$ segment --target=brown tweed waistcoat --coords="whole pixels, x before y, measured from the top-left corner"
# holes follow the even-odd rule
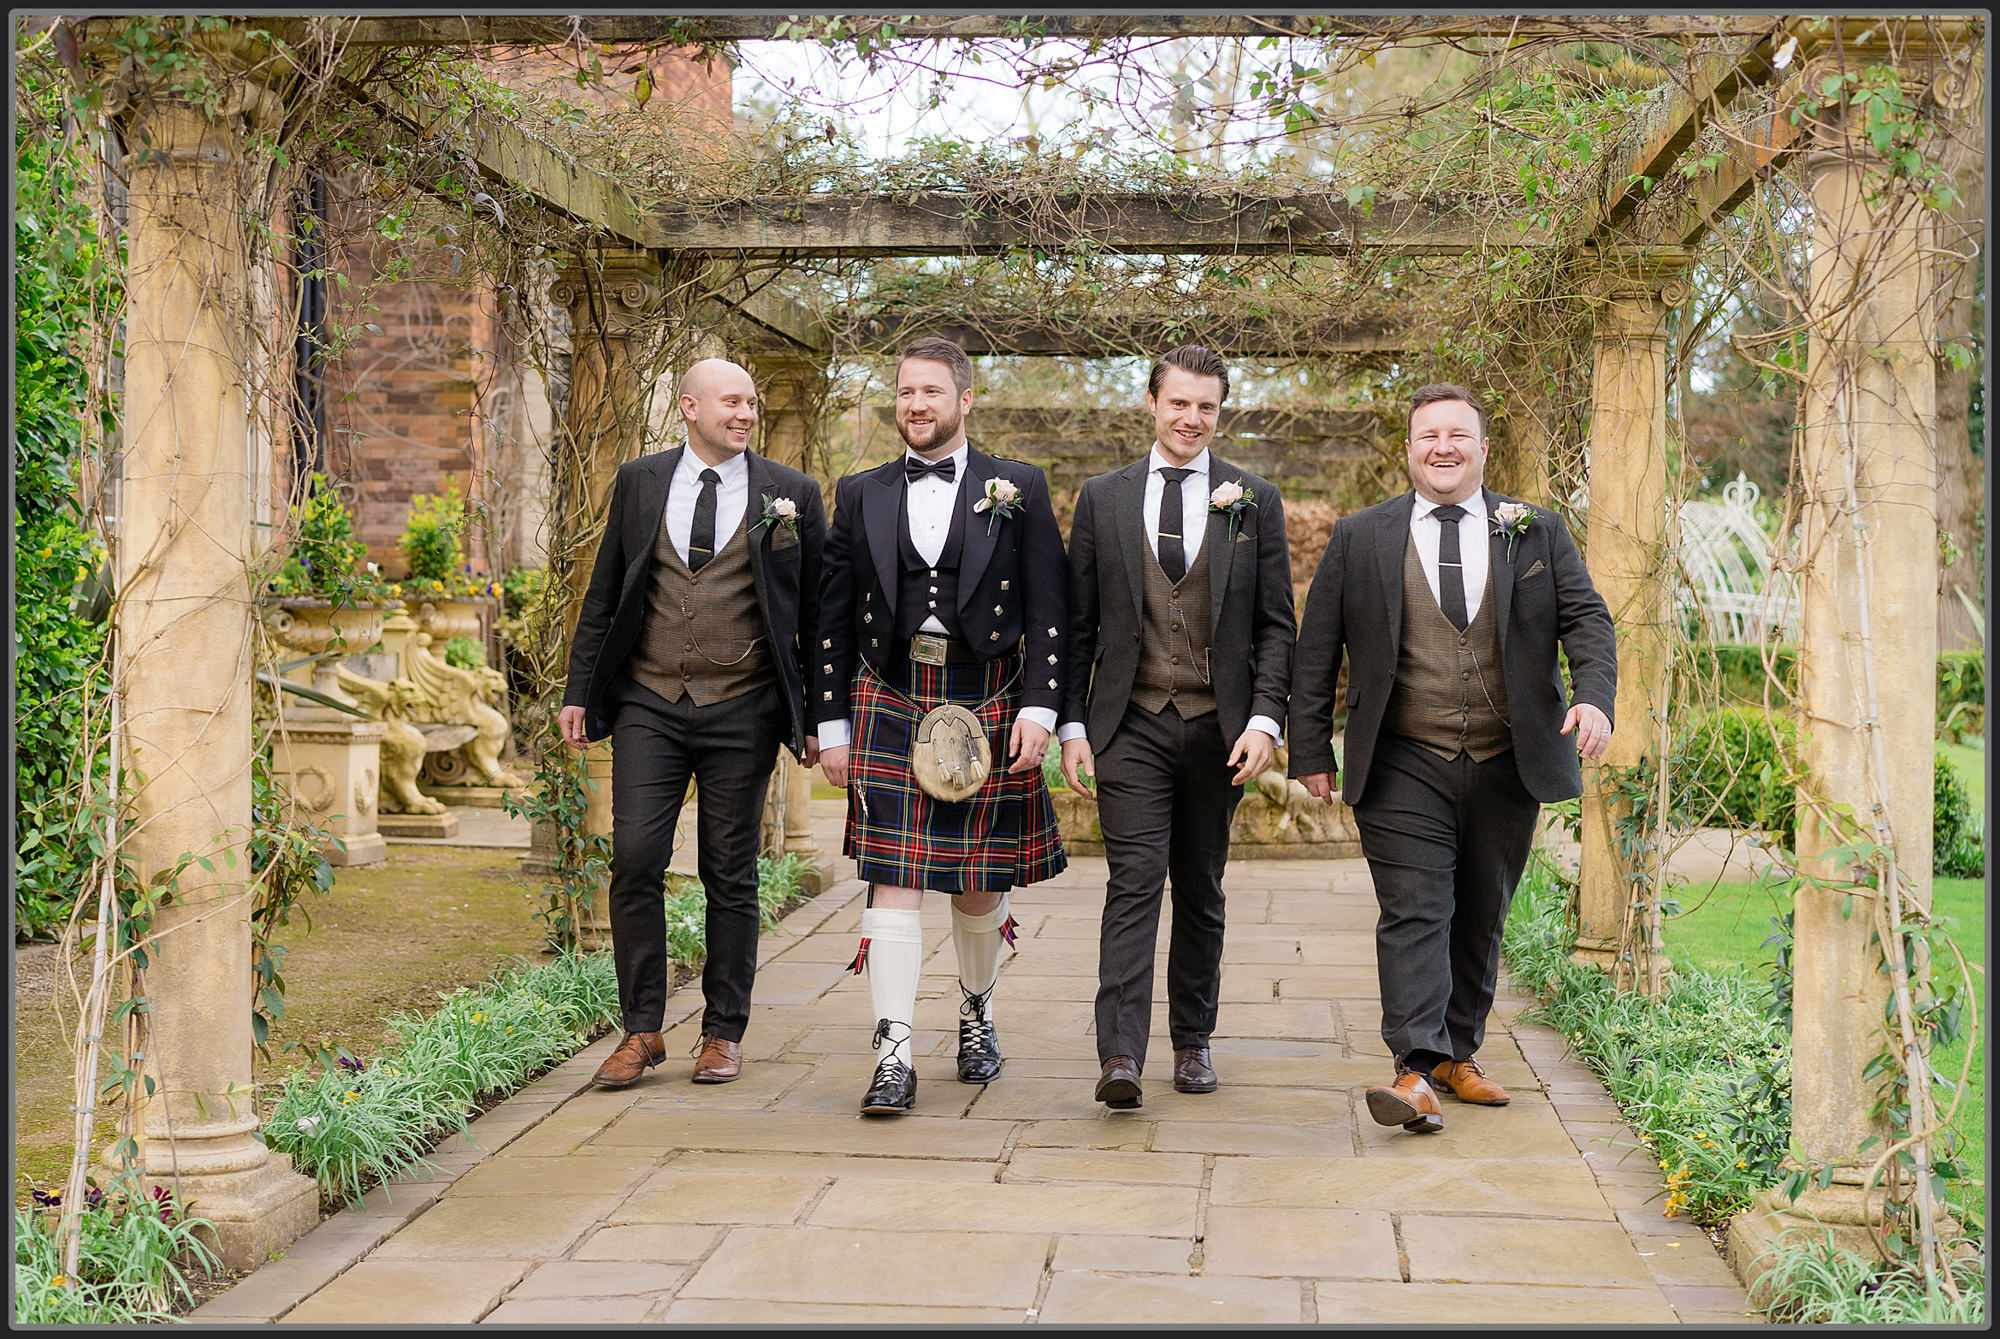
[[[628,666],[635,680],[671,702],[678,702],[684,694],[703,708],[775,682],[777,675],[756,597],[750,558],[750,542],[743,520],[699,574],[692,573],[670,539],[663,511],[654,546],[647,606],[640,637]]]
[[[1145,575],[1140,649],[1130,701],[1155,714],[1171,703],[1183,719],[1192,719],[1216,710],[1211,649],[1213,627],[1208,544],[1204,543],[1179,584],[1170,583],[1157,559],[1149,555],[1142,563]]]
[[[1412,538],[1406,541],[1402,627],[1395,684],[1386,708],[1383,729],[1413,741],[1448,760],[1463,750],[1480,763],[1513,747],[1492,586],[1495,564],[1489,565],[1486,592],[1466,632],[1460,633],[1445,616],[1431,590]]]

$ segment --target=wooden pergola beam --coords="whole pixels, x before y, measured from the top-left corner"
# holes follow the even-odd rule
[[[1777,21],[1769,19],[1767,30],[1728,50],[1698,58],[1690,70],[1687,84],[1653,109],[1642,124],[1628,154],[1615,160],[1592,235],[1614,230],[1632,215],[1679,157],[1694,142],[1709,117],[1745,89],[1767,83],[1777,72],[1774,62]]]
[[[1394,41],[1500,38],[1666,37],[1685,32],[1687,24],[1662,17],[1615,14],[1566,16],[1358,14],[1327,15],[1212,13],[1208,14],[894,15],[840,15],[846,31],[877,34],[891,22],[898,38],[943,39],[1057,38],[1062,39],[1312,36],[1374,37]],[[677,46],[786,39],[800,16],[784,13],[724,13],[704,15],[536,15],[518,14],[361,18],[342,34],[346,47],[621,46]],[[1724,15],[1703,19],[1716,32],[1748,31],[1753,19]],[[287,36],[303,26],[298,18],[261,18],[250,22]]]
[[[1187,342],[1201,344],[1227,357],[1300,357],[1346,353],[1397,352],[1426,345],[1431,339],[1383,322],[1304,321],[1194,312],[1172,315],[1107,313],[1081,313],[1062,321],[1013,313],[985,315],[975,312],[923,315],[889,312],[837,322],[826,334],[830,344],[864,354],[890,354],[920,335],[936,335],[956,341],[972,356],[1066,356],[1095,358],[1154,355]],[[754,335],[745,343],[754,348],[779,337]]]
[[[1297,193],[1278,196],[1118,193],[1111,192],[1049,196],[924,192],[901,195],[778,196],[687,203],[656,211],[650,219],[647,244],[663,249],[777,259],[994,254],[1025,247],[1056,251],[1080,239],[1118,254],[1337,254],[1384,247],[1412,254],[1449,255],[1501,247],[1556,246],[1557,239],[1517,219],[1490,221],[1424,201],[1382,202],[1369,214],[1336,193]]]
[[[1688,191],[1638,210],[1621,231],[1619,241],[1626,245],[1692,248],[1754,190],[1758,183],[1804,147],[1805,126],[1793,122],[1788,108],[1782,104],[1729,136],[1727,160],[1711,176],[1701,179]]]

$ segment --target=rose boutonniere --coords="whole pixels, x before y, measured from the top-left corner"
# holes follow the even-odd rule
[[[1256,507],[1253,490],[1246,490],[1238,482],[1230,481],[1218,485],[1211,491],[1209,510],[1224,513],[1228,518],[1227,539],[1233,543],[1245,510]]]
[[[973,507],[975,513],[989,513],[988,532],[992,533],[994,524],[999,520],[1010,517],[1018,511],[1020,506],[1020,488],[1011,481],[1001,477],[995,477],[986,481],[984,495]]]
[[[798,507],[796,501],[787,497],[775,497],[762,494],[763,510],[760,521],[752,527],[752,531],[768,526],[782,525],[796,535],[798,524]]]
[[[1508,562],[1512,561],[1515,545],[1528,530],[1534,518],[1534,509],[1526,504],[1510,502],[1499,504],[1490,518],[1494,535],[1505,536],[1507,541],[1506,555]]]

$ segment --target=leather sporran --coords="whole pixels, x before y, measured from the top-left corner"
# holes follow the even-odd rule
[[[921,718],[910,757],[915,782],[924,793],[936,799],[952,802],[962,801],[977,793],[992,770],[991,745],[973,712],[962,706],[948,703],[930,710]]]

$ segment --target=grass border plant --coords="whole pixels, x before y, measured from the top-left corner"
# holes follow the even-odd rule
[[[1513,977],[1540,996],[1532,1016],[1561,1030],[1571,1049],[1597,1072],[1628,1121],[1658,1161],[1667,1189],[1662,1211],[1667,1217],[1686,1213],[1705,1228],[1719,1228],[1760,1190],[1777,1183],[1790,1138],[1790,1037],[1775,994],[1759,1000],[1756,988],[1741,976],[1679,970],[1656,999],[1618,993],[1604,972],[1570,961],[1575,939],[1569,883],[1546,856],[1537,851],[1515,898],[1502,943]]]
[[[173,1307],[194,1297],[186,1274],[194,1269],[211,1276],[221,1270],[221,1261],[198,1234],[214,1230],[210,1221],[188,1215],[163,1185],[145,1196],[128,1187],[107,1196],[92,1188],[90,1202],[73,1216],[80,1230],[80,1250],[73,1274],[62,1269],[63,1240],[58,1225],[59,1196],[37,1196],[43,1210],[16,1209],[14,1218],[15,1253],[13,1319],[16,1325],[98,1325],[172,1321]]]
[[[540,966],[516,957],[502,966],[488,985],[447,993],[431,1015],[401,1014],[388,1020],[393,1040],[383,1053],[365,1062],[343,1054],[291,1075],[263,1128],[267,1145],[291,1158],[296,1170],[315,1179],[329,1202],[351,1204],[371,1187],[430,1164],[423,1155],[441,1139],[465,1129],[480,1102],[504,1096],[574,1053],[619,1020],[617,983],[609,955],[565,951]],[[697,964],[705,954],[705,893],[693,881],[666,900],[670,957],[681,964]],[[779,913],[795,900],[806,866],[802,855],[759,856],[759,911],[762,930],[775,929]]]

